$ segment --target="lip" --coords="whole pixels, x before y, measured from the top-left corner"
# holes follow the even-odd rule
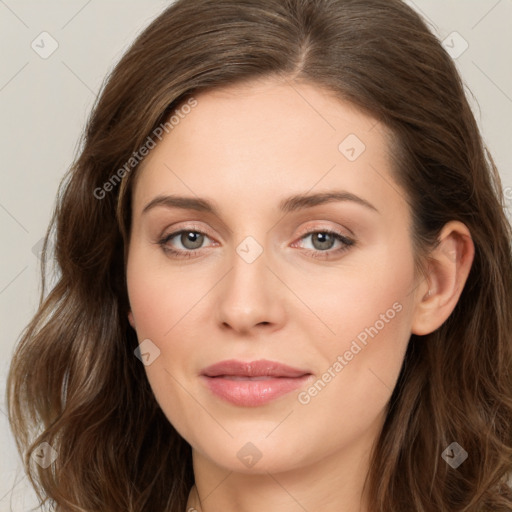
[[[234,360],[221,361],[202,370],[200,375],[201,379],[212,393],[227,401],[239,406],[253,407],[262,405],[280,397],[300,387],[309,380],[312,374],[306,370],[296,368],[276,362],[262,359],[257,361],[246,362]]]

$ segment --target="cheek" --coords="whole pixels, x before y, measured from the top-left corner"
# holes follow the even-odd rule
[[[366,261],[364,267],[354,268],[339,274],[339,279],[324,280],[321,293],[310,293],[308,297],[313,310],[317,312],[324,324],[329,326],[331,332],[315,337],[313,332],[325,332],[317,319],[301,320],[301,330],[308,331],[317,342],[316,347],[322,356],[323,366],[316,369],[317,381],[298,399],[303,405],[310,404],[318,413],[325,408],[330,408],[334,417],[343,423],[349,417],[362,428],[385,406],[392,392],[399,374],[409,339],[414,308],[414,264],[411,252],[386,249],[371,261]],[[306,294],[306,284],[301,293]]]
[[[140,344],[147,339],[151,340],[151,361],[144,368],[155,398],[173,426],[180,432],[186,434],[187,430],[186,426],[193,422],[193,417],[189,417],[190,397],[179,384],[185,382],[184,376],[190,375],[193,370],[190,362],[191,346],[190,340],[184,334],[184,328],[187,324],[188,317],[193,315],[193,306],[198,300],[196,287],[188,285],[183,275],[178,272],[171,274],[163,268],[148,265],[149,258],[142,251],[138,252],[136,247],[129,256],[127,268],[127,284],[131,310],[135,320],[137,336]]]
[[[158,340],[169,338],[175,325],[190,312],[199,299],[198,295],[199,291],[196,286],[191,286],[190,279],[186,279],[186,274],[178,271],[170,273],[167,267],[160,265],[148,265],[149,258],[135,252],[128,260],[127,271],[127,283],[130,307],[135,320],[137,333],[140,340],[147,338]]]
[[[405,238],[402,244],[382,244],[375,250],[362,252],[355,257],[340,264],[339,268],[328,269],[323,268],[307,273],[288,274],[287,281],[299,297],[303,298],[310,311],[293,318],[309,333],[311,339],[316,339],[318,348],[329,357],[349,349],[353,340],[357,339],[362,346],[371,339],[408,338],[414,297],[415,276],[413,256]]]

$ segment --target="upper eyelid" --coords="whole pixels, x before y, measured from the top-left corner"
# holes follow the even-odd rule
[[[192,230],[200,232],[212,238],[217,238],[210,234],[210,229],[194,225],[193,222],[204,222],[198,218],[196,221],[192,220],[182,222],[191,222],[192,224],[187,224],[183,227],[173,227],[171,233],[177,234],[175,233],[182,231]],[[220,220],[220,231],[226,234],[233,235],[233,230],[223,222]],[[329,227],[327,228],[323,227],[319,228],[313,227],[314,228],[309,228],[303,233],[305,234],[312,230],[321,230],[332,230],[336,231],[340,228],[335,228]],[[353,232],[347,227],[343,225],[343,229],[347,230],[350,234],[350,235],[355,236]],[[310,220],[305,220],[301,217],[300,222],[301,224],[305,222],[314,222]],[[281,219],[268,230],[268,231],[281,221]],[[166,227],[162,232],[168,231]],[[323,222],[317,220],[315,222]],[[182,223],[179,221],[178,225]]]
[[[207,237],[211,240],[215,241],[213,237],[204,230],[191,227],[184,227],[186,228],[181,228],[173,230],[166,234],[164,234],[158,239],[162,240],[167,241],[172,239],[183,233],[190,232],[199,233]]]
[[[167,237],[178,234],[182,232],[197,232],[211,237],[209,230],[194,224],[187,224],[187,225],[169,228],[169,227],[165,228],[162,232],[162,237]],[[169,232],[164,235],[167,231]]]
[[[332,232],[338,234],[346,238],[355,237],[354,233],[349,229],[345,227],[342,228],[350,233],[350,235],[346,235],[342,233],[342,229],[336,227],[318,226],[320,227],[314,226],[309,226],[300,230],[299,239],[306,235],[317,232]]]
[[[355,235],[352,230],[345,226],[342,226],[341,228],[329,226],[309,226],[299,230],[302,234],[298,236],[301,236],[313,232],[332,231],[337,232],[345,230],[350,234],[348,235],[343,235],[341,232],[340,234],[348,238]],[[164,236],[169,236],[172,234],[176,234],[185,231],[190,231],[199,232],[212,238],[216,238],[210,234],[209,230],[202,227],[193,223],[182,227],[172,228],[168,235],[161,235]],[[163,230],[164,233],[167,229],[167,228]],[[311,220],[306,222],[312,222]]]
[[[340,232],[342,230],[330,227],[330,228],[319,226],[321,227],[314,227],[304,228],[293,243],[294,244],[315,233],[325,233],[323,232],[332,233],[342,239],[347,239],[354,243],[355,239],[351,236],[348,236]],[[205,236],[216,242],[214,238],[205,230],[193,225],[182,227],[171,231],[170,233],[162,235],[161,240],[166,242],[185,232],[195,232]],[[203,247],[197,249],[185,250],[185,252],[193,252],[202,249]],[[345,228],[346,229],[352,233],[352,231]],[[178,250],[184,251],[182,248]]]
[[[160,238],[165,238],[172,237],[184,232],[196,232],[207,236],[211,238],[215,238],[206,230],[192,225],[187,226],[174,229],[167,234],[164,235]],[[341,233],[339,229],[330,227],[321,227],[310,227],[302,229],[299,238],[317,232],[332,232],[337,233],[348,238],[350,237]],[[344,228],[348,231],[352,234],[352,231],[347,228]]]

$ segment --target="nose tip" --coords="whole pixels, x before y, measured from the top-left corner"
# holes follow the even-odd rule
[[[236,247],[236,253],[231,270],[225,277],[216,297],[217,309],[217,318],[223,327],[246,333],[257,327],[279,326],[284,319],[283,300],[277,288],[278,282],[273,274],[267,267],[266,255],[262,245],[253,236],[248,236]]]

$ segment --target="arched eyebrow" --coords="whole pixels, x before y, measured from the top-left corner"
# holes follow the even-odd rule
[[[341,201],[339,202],[347,201],[354,202],[378,213],[378,211],[376,207],[366,200],[354,194],[344,191],[335,191],[322,193],[298,195],[292,196],[280,202],[280,210],[284,212],[290,212],[332,202]]]
[[[279,208],[282,212],[287,213],[316,206],[333,202],[353,202],[373,211],[378,213],[377,208],[365,199],[346,191],[333,191],[324,193],[308,194],[298,194],[282,200],[279,204]],[[171,195],[158,195],[143,208],[142,215],[154,208],[159,207],[186,209],[210,213],[216,216],[219,216],[218,208],[210,201],[202,198],[185,196]]]

